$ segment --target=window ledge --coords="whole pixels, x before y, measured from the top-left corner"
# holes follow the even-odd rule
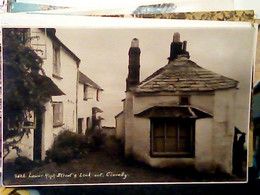
[[[53,77],[57,79],[61,79],[59,80],[64,79],[62,77],[55,74],[52,74]]]
[[[92,99],[94,98],[83,98],[84,101],[87,101]]]
[[[196,156],[192,153],[151,153],[151,157],[158,158],[193,158]]]
[[[53,127],[55,128],[60,127],[64,125],[64,123],[60,124],[54,124]]]

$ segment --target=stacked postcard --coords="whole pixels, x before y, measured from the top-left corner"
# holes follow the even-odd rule
[[[56,5],[25,5],[21,2],[14,2],[6,7],[11,13],[2,14],[0,20],[2,41],[1,46],[1,79],[2,176],[3,185],[9,187],[32,186],[152,184],[214,183],[246,183],[251,176],[249,170],[258,177],[260,155],[258,146],[259,140],[259,106],[256,102],[259,95],[259,84],[256,78],[253,82],[256,61],[259,57],[259,43],[257,51],[258,24],[253,10],[231,10],[231,3],[226,10],[197,11],[181,9],[178,2],[167,2],[160,4],[130,4],[123,9],[119,6],[112,9],[87,9]]]

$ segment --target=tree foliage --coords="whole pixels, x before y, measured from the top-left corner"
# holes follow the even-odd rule
[[[31,39],[28,35],[29,29],[3,29],[3,64],[4,76],[3,80],[4,92],[4,99],[3,103],[4,113],[4,135],[8,129],[7,123],[18,129],[20,128],[19,125],[24,119],[24,110],[33,110],[37,112],[41,112],[44,111],[44,105],[51,97],[50,92],[39,87],[43,81],[42,74],[42,68],[43,60],[28,46]]]

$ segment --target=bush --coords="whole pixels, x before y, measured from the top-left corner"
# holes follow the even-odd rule
[[[52,146],[46,153],[46,162],[53,161],[59,164],[68,162],[70,160],[74,158],[78,158],[84,156],[88,151],[88,138],[85,136],[81,134],[77,134],[68,130],[65,130],[58,135],[54,141],[54,142]]]
[[[31,170],[38,165],[36,164],[38,163],[36,163],[28,158],[26,157],[20,156],[16,158],[14,162],[14,166],[16,167],[13,167],[15,171],[22,172],[27,172]]]
[[[101,130],[95,130],[94,132],[89,135],[87,135],[89,141],[88,143],[88,147],[93,151],[95,151],[99,149],[101,145],[102,146],[104,144],[106,136],[107,135],[103,134]]]
[[[58,164],[66,163],[72,159],[83,157],[85,157],[88,152],[91,151],[95,151],[99,149],[102,144],[103,146],[105,139],[105,135],[101,133],[101,131],[100,130],[96,130],[87,135],[78,134],[70,131],[69,130],[65,130],[58,135],[54,141],[53,145],[50,149],[46,151],[46,157],[45,161],[48,162],[52,161],[57,163]]]

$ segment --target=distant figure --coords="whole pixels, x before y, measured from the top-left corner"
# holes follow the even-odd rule
[[[101,130],[101,124],[102,120],[104,120],[101,116],[97,116],[99,117],[92,118],[93,122],[93,130]]]
[[[98,116],[97,122],[97,126],[100,131],[102,126],[101,123],[102,125],[102,120],[103,120],[105,119],[100,116]]]

